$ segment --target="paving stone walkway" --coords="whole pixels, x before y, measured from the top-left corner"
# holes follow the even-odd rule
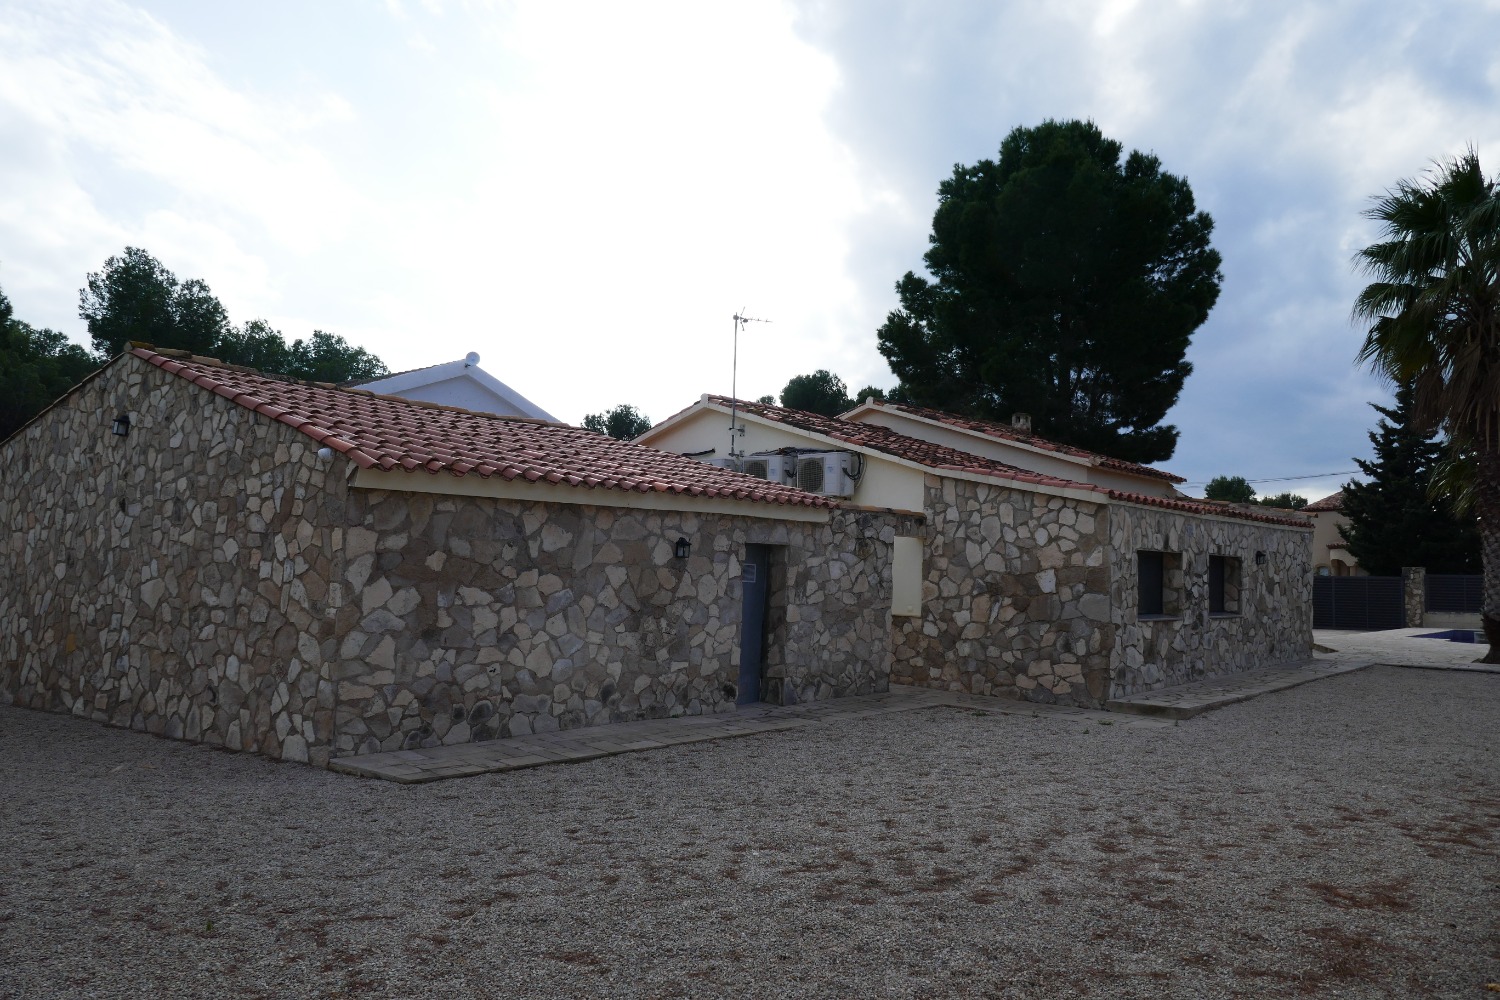
[[[1218,677],[1111,700],[1107,705],[1111,711],[1155,716],[1171,719],[1188,719],[1205,712],[1262,695],[1330,677],[1361,670],[1374,664],[1368,660],[1315,659],[1307,662],[1289,664]]]
[[[888,693],[844,698],[795,706],[752,705],[731,713],[622,723],[475,743],[338,758],[328,765],[337,772],[404,783],[419,783],[563,763],[577,763],[603,757],[698,742],[741,737],[908,711],[938,708],[953,708],[999,715],[1074,719],[1091,724],[1149,727],[1171,726],[1171,721],[1064,706],[1056,706],[894,685]]]
[[[1500,666],[1471,663],[1483,647],[1416,637],[1431,629],[1407,629],[1375,633],[1315,632],[1319,655],[1307,663],[1289,664],[1182,685],[1111,701],[1106,712],[894,685],[889,692],[786,707],[755,704],[730,713],[623,723],[476,743],[339,758],[329,764],[337,772],[404,783],[417,783],[587,760],[690,743],[750,736],[900,712],[937,708],[961,709],[999,715],[1074,718],[1094,725],[1167,726],[1217,708],[1306,683],[1360,670],[1373,664],[1500,673]]]
[[[1314,630],[1314,640],[1319,660],[1350,662],[1366,661],[1383,665],[1430,669],[1459,670],[1469,672],[1500,673],[1500,665],[1475,663],[1487,650],[1483,644],[1460,643],[1421,637],[1444,629],[1430,628],[1411,628],[1368,632]]]

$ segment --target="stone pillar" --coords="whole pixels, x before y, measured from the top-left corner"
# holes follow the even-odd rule
[[[1411,628],[1422,627],[1425,608],[1425,567],[1403,567],[1402,571],[1405,627]]]

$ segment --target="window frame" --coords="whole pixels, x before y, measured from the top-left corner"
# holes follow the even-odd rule
[[[1169,620],[1180,620],[1183,615],[1183,592],[1182,553],[1154,549],[1137,549],[1137,620],[1144,621]],[[1153,563],[1159,567],[1160,590],[1157,600],[1148,602],[1146,595],[1155,589],[1148,586],[1157,575],[1146,568]],[[1147,610],[1148,606],[1155,610]]]
[[[1211,617],[1236,617],[1242,614],[1243,562],[1241,558],[1220,553],[1211,553],[1209,557],[1207,581],[1208,599],[1208,612]]]

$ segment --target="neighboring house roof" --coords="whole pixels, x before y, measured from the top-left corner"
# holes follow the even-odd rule
[[[1325,498],[1309,504],[1301,510],[1305,513],[1338,512],[1343,511],[1344,501],[1344,494],[1342,490]]]
[[[1261,522],[1308,528],[1307,519],[1218,506],[1204,502],[1140,494],[1038,473],[902,434],[877,424],[858,422],[756,402],[736,401],[724,396],[704,395],[699,402],[665,420],[636,440],[642,440],[708,405],[727,413],[732,406],[743,414],[823,437],[836,444],[877,452],[940,472],[946,471],[984,476],[1023,484],[1095,493],[1112,500],[1191,513],[1208,514]]]
[[[1085,450],[1074,446],[1052,441],[1001,423],[962,416],[928,408],[870,399],[849,411],[844,416],[883,409],[995,439],[1082,460],[1089,464],[1118,472],[1178,483],[1186,482],[1184,478],[1163,470]]]
[[[347,387],[356,387],[383,394],[465,408],[479,412],[488,412],[506,416],[524,416],[556,423],[560,421],[510,387],[479,368],[479,355],[471,352],[464,359],[347,383]]]
[[[321,445],[342,453],[361,468],[487,478],[636,493],[658,493],[816,508],[839,507],[835,500],[708,465],[681,456],[566,425],[472,411],[371,393],[367,390],[289,380],[187,354],[134,347],[129,353],[174,375],[294,429]]]

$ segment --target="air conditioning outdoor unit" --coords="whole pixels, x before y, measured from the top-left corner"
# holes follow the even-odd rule
[[[733,471],[739,471],[739,463],[737,459],[731,458],[709,458],[704,460],[708,465],[718,468]]]
[[[742,470],[745,474],[783,485],[790,483],[795,475],[795,457],[778,454],[760,454],[749,456],[744,460]]]
[[[803,490],[828,496],[851,497],[854,492],[855,480],[849,475],[850,452],[839,451],[805,454],[798,457],[797,466],[796,485]]]

